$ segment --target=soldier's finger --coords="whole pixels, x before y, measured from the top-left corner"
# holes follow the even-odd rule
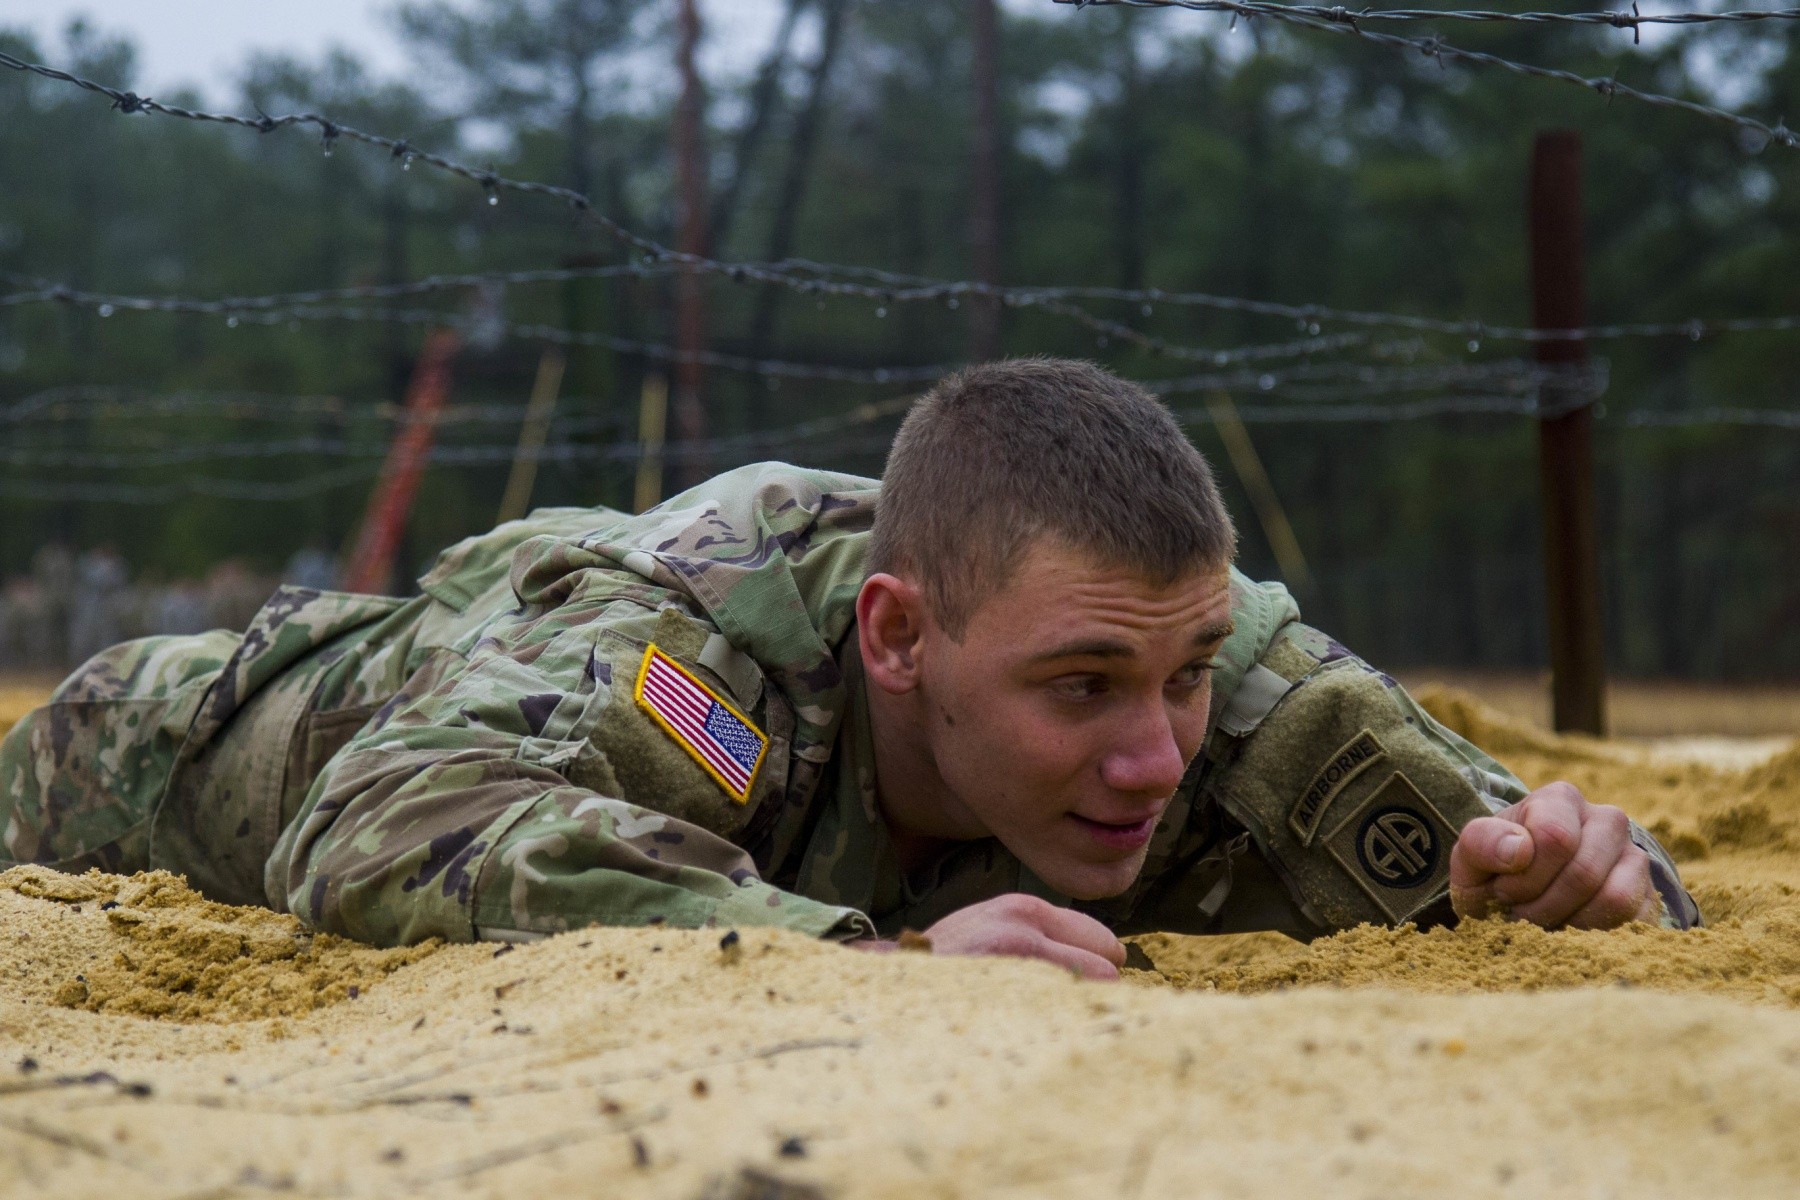
[[[1100,955],[1078,946],[1058,941],[1046,936],[1040,940],[1031,956],[1049,961],[1073,970],[1087,978],[1097,980],[1115,980],[1119,978],[1119,965]]]
[[[1459,918],[1470,917],[1480,919],[1493,915],[1497,909],[1504,909],[1504,905],[1495,898],[1490,884],[1468,887],[1453,884],[1448,888],[1453,911]]]
[[[1513,881],[1496,882],[1496,894],[1511,902],[1513,916],[1550,928],[1560,926],[1596,898],[1627,851],[1641,852],[1629,842],[1629,822],[1622,811],[1612,806],[1591,807],[1581,828],[1578,850],[1538,895],[1507,894],[1507,888]]]
[[[1046,936],[1057,942],[1076,948],[1104,959],[1115,967],[1122,966],[1126,957],[1125,946],[1104,924],[1085,914],[1047,903],[1037,914],[1037,924]]]
[[[1470,893],[1483,888],[1497,876],[1515,874],[1529,868],[1535,851],[1529,830],[1517,822],[1497,816],[1473,819],[1463,828],[1451,850],[1449,869],[1451,894]]]
[[[1583,842],[1583,822],[1587,803],[1576,788],[1564,783],[1550,785],[1533,793],[1506,814],[1523,825],[1531,837],[1533,854],[1527,867],[1494,880],[1494,893],[1500,901],[1514,905],[1536,900],[1543,895],[1560,873],[1575,857]],[[1573,912],[1578,905],[1571,905],[1566,912]]]
[[[1649,868],[1649,855],[1633,844],[1622,855],[1603,885],[1590,901],[1567,920],[1570,928],[1593,929],[1610,929],[1634,920],[1654,920],[1659,907]]]

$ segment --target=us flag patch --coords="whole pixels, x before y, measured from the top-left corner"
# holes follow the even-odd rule
[[[697,678],[653,644],[646,649],[635,687],[636,702],[724,788],[736,804],[745,804],[768,743],[765,735]]]

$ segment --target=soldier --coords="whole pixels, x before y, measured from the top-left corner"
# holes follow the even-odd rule
[[[546,509],[446,550],[411,601],[283,588],[244,633],[152,639],[115,648],[84,665],[0,747],[0,844],[14,862],[180,871],[209,896],[292,911],[314,926],[374,942],[528,938],[584,925],[776,926],[871,947],[923,928],[937,952],[1033,955],[1103,978],[1117,973],[1121,932],[1281,930],[1305,938],[1366,922],[1439,922],[1497,910],[1548,926],[1695,925],[1699,914],[1662,849],[1615,808],[1590,805],[1566,783],[1535,791],[1424,713],[1395,683],[1307,625],[1283,587],[1252,582],[1230,567],[1236,538],[1205,461],[1156,399],[1090,364],[1037,359],[978,366],[944,380],[913,408],[895,441],[884,482],[772,463],[732,471],[636,517],[601,509]]]

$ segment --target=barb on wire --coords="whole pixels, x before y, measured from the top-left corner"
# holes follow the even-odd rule
[[[1461,49],[1438,37],[1416,38],[1368,30],[1360,26],[1360,15],[1348,9],[1268,3],[1263,0],[1180,0],[1174,6],[1249,18],[1263,17],[1309,29],[1357,38],[1404,55],[1418,54],[1441,62],[1452,61],[1494,68],[1525,77],[1574,85],[1609,99],[1622,98],[1657,107],[1674,109],[1736,127],[1788,148],[1800,148],[1800,135],[1786,127],[1785,122],[1772,126],[1754,118],[1713,105],[1631,87],[1612,77],[1587,77],[1571,71],[1518,62],[1485,52]],[[1095,0],[1055,0],[1084,7]]]

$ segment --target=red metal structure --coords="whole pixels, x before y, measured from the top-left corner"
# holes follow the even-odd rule
[[[461,343],[454,332],[440,329],[427,337],[407,390],[404,418],[393,440],[374,489],[342,583],[350,592],[383,593],[391,586],[395,556],[434,441],[437,422],[449,392],[452,361]]]

